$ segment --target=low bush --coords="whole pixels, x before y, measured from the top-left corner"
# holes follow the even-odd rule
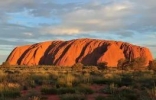
[[[56,85],[60,87],[72,87],[75,80],[74,74],[73,76],[71,73],[66,73],[68,74],[64,74],[57,79]]]
[[[41,95],[39,91],[33,90],[28,90],[27,94],[23,97],[22,96],[20,100],[40,100]]]
[[[152,100],[156,100],[156,87],[151,88],[153,89],[146,89],[147,94],[149,99]]]
[[[156,59],[154,60],[149,62],[149,67],[148,65],[149,70],[153,70],[156,71]]]
[[[133,80],[131,75],[125,75],[127,74],[123,75],[122,74],[121,81],[118,83],[116,83],[120,86],[129,86],[133,84]]]
[[[81,63],[77,63],[73,65],[72,68],[74,70],[82,70],[84,65]]]
[[[71,94],[76,93],[76,89],[75,88],[67,87],[62,87],[64,88],[60,88],[56,91],[58,91],[58,94]]]
[[[57,92],[57,88],[45,86],[41,88],[41,93],[44,94],[48,95],[49,94],[57,94],[58,90]]]
[[[119,90],[112,96],[116,98],[112,99],[113,100],[139,100],[139,95],[136,91],[136,90],[129,88],[123,88]]]
[[[65,95],[60,95],[60,100],[87,100],[85,96],[81,94],[63,94]]]
[[[113,84],[107,85],[102,89],[101,90],[102,93],[109,94],[114,94],[117,90],[118,88],[116,84],[112,83]]]
[[[106,96],[103,96],[99,95],[95,97],[95,100],[108,100]]]
[[[77,87],[77,89],[76,89],[78,93],[87,94],[93,94],[94,92],[90,87],[84,86],[80,86],[82,87]]]
[[[100,62],[97,64],[98,68],[98,69],[103,70],[108,68],[107,64],[109,63],[106,62]]]
[[[0,91],[0,96],[2,97],[9,98],[13,98],[20,97],[20,95],[21,95],[19,90],[14,90],[10,88],[11,89],[7,89]]]

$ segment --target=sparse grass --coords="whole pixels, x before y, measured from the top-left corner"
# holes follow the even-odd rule
[[[146,89],[148,95],[150,100],[156,100],[156,87],[155,87],[151,89]]]
[[[3,98],[7,98],[5,97],[9,98],[13,98],[20,97],[20,91],[19,87],[20,89],[19,84],[15,83],[2,83],[4,84],[0,84],[0,97]]]
[[[72,87],[59,87],[61,88],[52,87],[44,86],[43,88],[42,86],[41,93],[44,94],[48,95],[51,94],[59,94],[57,95],[66,94],[72,94],[76,93],[85,94],[92,94],[95,92],[93,90],[86,86]]]
[[[100,95],[95,97],[95,100],[155,100],[156,91],[155,87],[156,81],[156,76],[155,71],[149,70],[140,71],[128,70],[106,69],[108,70],[98,70],[96,66],[86,66],[79,70],[71,68],[67,68],[61,67],[61,68],[53,66],[53,67],[48,66],[32,67],[27,67],[21,66],[23,67],[1,67],[0,70],[0,100],[14,100],[14,98],[17,98],[17,100],[23,99],[24,100],[42,100],[42,96],[45,95],[59,95],[60,99],[63,100],[87,100],[87,95],[91,95],[95,93],[97,94],[100,93],[108,95],[106,96],[102,96]],[[95,84],[104,86],[99,91],[95,91],[90,87]],[[28,93],[26,94],[22,94],[21,91],[25,91]],[[35,89],[39,87],[38,91]]]

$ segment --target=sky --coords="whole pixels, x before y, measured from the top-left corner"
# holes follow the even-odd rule
[[[0,63],[4,62],[12,50],[17,46],[31,44],[44,41],[55,40],[69,40],[79,38],[93,38],[110,40],[123,41],[131,43],[137,45],[148,47],[152,53],[152,54],[155,59],[156,55],[156,9],[156,0],[0,0]]]

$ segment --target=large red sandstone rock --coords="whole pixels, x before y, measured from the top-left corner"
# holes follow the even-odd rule
[[[146,59],[146,65],[147,65],[149,61],[153,59],[151,54],[148,48],[138,46],[123,42],[101,40],[93,39],[75,39],[77,40],[65,41],[51,41],[39,43],[31,45],[16,47],[9,56],[7,60],[11,65],[17,65],[15,64],[22,65],[52,65],[67,66],[71,66],[79,62],[83,63],[85,65],[97,65],[97,63],[102,62],[107,62],[109,67],[113,67],[117,66],[118,61],[122,58],[131,59],[139,57],[145,57]]]

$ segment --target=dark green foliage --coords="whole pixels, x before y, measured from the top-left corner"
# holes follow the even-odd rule
[[[98,68],[99,69],[103,69],[101,70],[106,69],[108,68],[107,64],[109,63],[105,62],[100,62],[97,64]]]
[[[15,98],[20,96],[20,91],[18,90],[11,89],[7,89],[0,92],[0,94],[1,97],[11,98]]]
[[[108,85],[112,83],[116,83],[117,84],[121,82],[119,79],[113,78],[95,78],[97,79],[93,79],[92,82],[94,84],[108,84]]]
[[[127,69],[125,68],[129,65],[126,65],[130,62],[128,61],[130,60],[124,59],[123,58],[119,60],[117,66],[117,68],[122,70]]]
[[[119,87],[117,87],[117,85],[113,83],[112,84],[104,86],[103,90],[102,88],[101,91],[102,93],[107,94],[113,94],[111,95],[115,94],[115,93]]]
[[[111,90],[109,86],[108,85],[103,88],[105,89],[101,89],[101,92],[107,94],[111,94]]]
[[[43,81],[39,79],[33,81],[36,83],[34,84],[41,85],[43,84]]]
[[[128,86],[132,85],[133,81],[132,76],[130,75],[125,75],[127,74],[123,75],[122,74],[121,80],[122,81],[117,84],[120,86]]]
[[[44,94],[73,94],[77,92],[78,93],[86,94],[90,94],[94,93],[94,91],[88,87],[74,87],[76,88],[72,87],[63,87],[59,88],[49,87],[44,87],[41,89],[41,93]]]
[[[105,96],[97,95],[99,96],[95,97],[95,100],[107,100]]]
[[[140,100],[139,97],[140,99],[139,94],[140,93],[136,92],[136,90],[128,88],[128,87],[123,88],[125,87],[122,88],[115,91],[114,92],[114,93],[110,95],[105,97],[103,96],[98,96],[94,99],[97,100]]]
[[[67,93],[72,94],[76,92],[76,89],[74,88],[68,87],[64,88],[66,87],[62,88],[59,88],[58,90],[58,94],[69,94]]]
[[[56,88],[52,87],[42,87],[41,90],[42,95],[43,94],[47,94],[45,95],[50,94],[57,94],[57,92],[58,92]]]
[[[140,69],[138,68],[145,67],[146,62],[146,58],[142,57],[137,57],[139,58],[132,59],[130,63],[130,67],[131,65],[133,69],[138,70]]]
[[[117,99],[112,99],[115,100],[139,100],[139,94],[136,92],[137,91],[129,88],[124,88],[120,90],[118,90],[113,96]]]
[[[156,83],[156,80],[154,80],[150,78],[143,78],[141,79],[137,79],[135,82],[134,86],[138,85],[140,86],[137,86],[137,88],[142,89],[148,89],[146,88],[150,89],[154,87]]]
[[[123,70],[129,70],[130,69],[139,70],[144,67],[145,67],[146,62],[146,58],[142,57],[137,57],[139,58],[129,59],[120,59],[118,62],[117,68]]]
[[[41,93],[44,94],[65,94],[69,93],[72,94],[76,92],[76,89],[75,88],[67,87],[56,88],[54,87],[44,87],[41,89]]]
[[[95,84],[107,84],[112,83],[110,81],[112,80],[108,79],[101,78],[99,79],[95,79],[91,82]]]
[[[18,67],[14,68],[8,67],[1,67],[0,82],[1,89],[0,96],[0,100],[4,100],[3,98],[7,99],[8,100],[16,100],[16,96],[18,100],[29,100],[34,99],[34,96],[42,100],[41,98],[42,96],[53,95],[59,95],[60,99],[63,100],[87,100],[88,95],[92,94],[94,95],[90,95],[95,97],[95,100],[152,100],[150,96],[152,95],[154,98],[156,91],[155,93],[156,76],[155,71],[151,70],[118,70],[116,69],[98,70],[95,66],[92,68],[88,66],[87,67],[83,67],[82,71],[78,70],[73,70],[70,68],[56,69],[58,70],[48,67],[46,71],[45,68],[32,68]],[[14,90],[10,89],[10,84],[15,88]],[[37,90],[41,88],[37,85],[42,85],[41,91]],[[132,60],[130,64],[135,65],[134,61]],[[25,95],[23,90],[27,90],[28,91]],[[134,67],[129,66],[128,65],[127,69],[132,68]],[[22,91],[21,97],[19,97],[20,95],[20,91]],[[72,85],[71,85],[67,83],[72,83]],[[5,90],[7,86],[8,90]],[[37,87],[35,88],[30,88],[32,87]],[[148,98],[146,99],[141,99],[143,98]],[[17,90],[16,91],[16,86],[17,86]]]
[[[24,85],[23,88],[23,90],[28,90],[28,87]]]
[[[154,60],[149,62],[149,67],[148,65],[149,70],[153,70],[156,71],[156,59]]]
[[[77,90],[79,93],[88,94],[93,94],[94,92],[91,88],[87,87],[78,87]]]
[[[60,98],[62,100],[87,100],[85,96],[84,95],[76,94],[63,94],[65,95],[61,95]]]
[[[81,63],[77,63],[73,65],[72,68],[74,70],[82,70],[84,65]]]

